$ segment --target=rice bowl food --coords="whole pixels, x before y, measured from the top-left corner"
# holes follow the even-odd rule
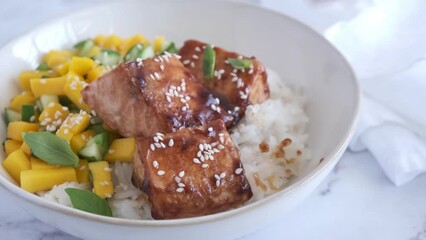
[[[12,125],[25,126],[12,132],[5,145],[8,157],[2,164],[22,187],[50,201],[87,211],[94,212],[77,206],[76,193],[69,193],[65,189],[93,190],[97,197],[105,201],[110,209],[110,216],[133,219],[153,219],[174,218],[172,214],[165,217],[153,217],[152,212],[153,196],[142,187],[135,184],[133,152],[138,150],[139,141],[126,131],[121,131],[120,126],[116,127],[105,124],[106,119],[102,117],[102,110],[93,110],[94,103],[82,100],[81,91],[112,72],[120,62],[132,62],[136,65],[148,66],[149,60],[164,59],[173,56],[180,57],[177,47],[174,43],[165,41],[163,37],[158,37],[151,43],[140,35],[130,37],[124,40],[115,35],[100,36],[78,43],[74,51],[53,51],[47,54],[46,62],[42,63],[37,71],[25,72],[20,76],[20,84],[24,92],[17,98],[12,99],[11,107],[6,110],[7,119]],[[229,209],[254,202],[283,189],[310,159],[310,151],[306,144],[308,138],[306,131],[308,119],[304,111],[304,99],[301,92],[284,85],[277,74],[267,68],[267,81],[269,88],[268,98],[254,104],[249,104],[236,113],[228,111],[229,116],[222,117],[224,113],[219,110],[223,103],[222,99],[210,110],[220,113],[224,126],[228,130],[233,143],[238,149],[243,167],[233,168],[234,175],[244,175],[249,184],[251,193],[245,200],[238,200],[230,205]],[[68,141],[73,152],[79,156],[78,162],[75,166],[63,165],[44,159],[37,149],[32,149],[31,132],[50,132]],[[64,77],[65,90],[61,84],[57,95],[43,93],[43,84],[57,84],[51,79]],[[233,68],[249,72],[252,65],[250,58],[235,57]],[[49,183],[41,183],[42,187],[33,186],[44,173],[55,175],[59,171],[63,171],[56,180]],[[186,186],[181,180],[186,174],[179,170],[175,176],[177,187],[174,191],[182,191]],[[210,71],[213,79],[220,81],[221,76],[227,73],[213,67]],[[222,179],[229,176],[220,174],[214,175],[213,185],[224,186]],[[157,133],[143,135],[154,139],[151,145],[157,143],[161,146],[162,141],[154,141],[165,134],[153,131]],[[197,125],[183,125],[170,132],[178,132]],[[50,108],[58,109],[47,117],[43,117],[43,111]],[[182,65],[191,70],[193,63],[180,59]],[[153,164],[155,169],[163,165],[155,160]],[[181,110],[189,110],[182,99]],[[153,74],[153,80],[161,81],[160,77]],[[162,170],[155,170],[160,175],[168,174]],[[176,143],[167,140],[167,145],[171,147]],[[238,78],[234,84],[244,84]],[[24,184],[31,181],[29,189]],[[206,124],[216,120],[210,118]],[[244,91],[239,97],[246,96]],[[163,148],[153,146],[155,150]],[[209,127],[206,132],[212,132]],[[67,174],[72,177],[64,178]]]

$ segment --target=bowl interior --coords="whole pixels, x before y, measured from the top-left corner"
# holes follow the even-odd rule
[[[11,97],[18,93],[17,77],[21,70],[36,68],[43,53],[53,49],[70,48],[79,40],[99,34],[115,33],[122,36],[128,36],[138,33],[142,33],[151,39],[159,34],[180,44],[185,40],[191,38],[203,40],[222,47],[256,57],[278,73],[286,83],[303,87],[307,100],[307,113],[310,120],[308,132],[309,136],[309,145],[312,150],[312,160],[296,180],[306,179],[327,164],[345,144],[351,133],[358,110],[359,91],[351,69],[338,52],[324,39],[303,25],[279,14],[248,5],[213,1],[146,1],[148,2],[115,3],[97,7],[53,21],[38,28],[10,43],[0,50],[0,70],[2,77],[0,84],[0,109],[6,108]],[[1,166],[0,176],[13,182]],[[0,136],[3,141],[6,137],[4,122]],[[0,158],[5,159],[3,148],[0,152]],[[325,162],[318,164],[323,157]]]

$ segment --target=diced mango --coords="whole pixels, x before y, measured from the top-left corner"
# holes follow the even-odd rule
[[[140,43],[144,45],[145,47],[149,45],[150,43],[148,39],[144,36],[140,34],[138,34],[131,37],[125,39],[121,47],[121,54],[124,55],[129,51],[129,49],[135,45]]]
[[[120,36],[113,34],[111,34],[111,35],[107,37],[103,43],[103,47],[114,50],[119,50],[122,43],[122,40]]]
[[[28,156],[32,155],[31,154],[31,150],[28,144],[24,141],[21,146],[20,149]]]
[[[58,166],[49,164],[46,162],[38,158],[34,157],[30,157],[31,167],[31,169],[35,170],[38,169],[56,169],[60,167]]]
[[[55,69],[55,70],[59,75],[60,76],[66,75],[69,71],[70,65],[71,63],[70,62],[66,62],[66,63],[58,65]]]
[[[11,100],[10,109],[14,110],[18,112],[21,112],[22,108],[22,105],[27,104],[34,104],[35,100],[35,99],[34,95],[30,92],[22,92],[21,94],[16,96]]]
[[[165,42],[165,37],[163,36],[158,36],[154,39],[153,44],[154,52],[156,53],[160,53],[162,51],[164,40]]]
[[[96,194],[102,198],[108,198],[112,196],[114,190],[113,187],[111,172],[108,162],[104,161],[100,161],[96,162],[90,162],[89,164],[89,168],[91,172],[94,189],[93,190]]]
[[[120,138],[122,139],[117,139],[113,141],[108,151],[104,157],[104,160],[111,162],[116,161],[131,162],[132,160],[136,145],[136,143],[135,138]]]
[[[87,83],[82,80],[83,79],[77,76],[78,75],[69,74],[65,85],[63,90],[67,96],[77,107],[86,111],[90,112],[90,108],[84,101],[82,97],[81,92],[87,84]]]
[[[81,159],[80,160],[77,167],[75,168],[78,182],[81,183],[89,183],[90,181],[88,162],[87,160]]]
[[[88,141],[94,136],[96,135],[96,132],[93,130],[88,130],[81,133],[76,134],[72,137],[70,141],[70,145],[73,151],[76,153],[85,146]]]
[[[21,148],[21,146],[23,143],[19,141],[9,139],[4,142],[4,145],[6,156],[10,155],[13,152]]]
[[[21,171],[27,170],[30,169],[30,161],[23,151],[19,149],[10,154],[3,162],[3,166],[16,182],[20,183],[20,175]]]
[[[43,76],[51,78],[51,77],[55,77],[57,75],[52,71],[24,71],[20,73],[18,77],[19,85],[20,86],[22,90],[27,91],[31,90],[30,81],[30,79],[38,78],[42,78]]]
[[[69,68],[69,72],[70,71],[82,76],[87,74],[91,69],[95,67],[96,63],[91,59],[87,57],[73,57],[70,64]]]
[[[28,170],[22,171],[20,176],[21,184],[21,188],[29,192],[34,192],[46,190],[49,190],[56,185],[62,184],[66,182],[77,182],[77,179],[75,169],[72,167],[60,167],[62,168],[46,169],[42,169]]]
[[[102,76],[104,74],[108,72],[107,68],[104,66],[98,66],[91,70],[87,73],[87,77],[86,81],[89,83],[90,83]]]
[[[46,62],[49,67],[55,71],[58,71],[58,67],[59,69],[61,64],[62,65],[70,61],[72,59],[71,58],[76,54],[70,51],[60,50],[62,51],[53,50],[49,52],[44,56],[44,61]]]
[[[39,97],[42,95],[65,95],[64,88],[65,85],[67,81],[67,77],[66,76],[62,76],[62,77],[51,78],[31,79],[30,82],[31,90],[35,96],[35,97]]]
[[[90,122],[90,115],[86,113],[82,112],[81,113],[75,114],[70,114],[61,126],[59,130],[57,131],[56,135],[67,140],[68,141],[70,141],[74,135],[83,132],[88,126]]]
[[[11,122],[8,124],[7,133],[7,137],[14,140],[21,141],[22,143],[23,139],[22,134],[28,132],[32,132],[40,130],[37,123],[30,123],[22,121],[14,121],[16,122]]]
[[[42,113],[40,114],[39,119],[40,125],[45,126],[46,126],[46,130],[50,131],[54,131],[58,129],[68,116],[70,114],[68,108],[64,107],[60,104],[55,102],[50,102],[52,103],[49,103],[48,107],[44,109]]]
[[[106,39],[106,36],[104,35],[97,35],[93,40],[96,45],[98,45],[102,47]]]

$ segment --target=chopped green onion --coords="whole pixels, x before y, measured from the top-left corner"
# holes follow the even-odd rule
[[[246,59],[233,58],[229,58],[228,61],[233,67],[233,68],[241,70],[248,68],[252,65],[252,60]]]
[[[173,54],[177,54],[179,51],[179,50],[176,46],[174,42],[172,42],[166,47],[167,48],[163,51],[166,52]]]
[[[205,79],[212,79],[214,75],[214,71],[216,54],[215,51],[211,45],[207,45],[205,48],[204,53],[203,63],[202,67]]]

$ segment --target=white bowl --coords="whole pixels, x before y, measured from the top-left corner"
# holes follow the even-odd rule
[[[99,34],[116,33],[125,37],[139,32],[151,38],[161,34],[179,43],[189,38],[204,40],[219,46],[249,55],[253,55],[265,63],[268,67],[277,71],[286,83],[303,86],[308,101],[307,112],[310,119],[309,136],[309,144],[312,149],[312,162],[290,186],[279,192],[258,202],[233,210],[222,213],[201,217],[177,220],[150,221],[144,220],[129,220],[99,216],[58,205],[21,190],[0,166],[0,183],[17,201],[25,209],[37,218],[75,236],[86,239],[214,239],[229,239],[244,235],[261,227],[301,202],[325,177],[336,164],[344,151],[354,130],[359,108],[360,91],[351,68],[342,56],[322,37],[304,25],[284,15],[247,4],[212,1],[184,1],[162,0],[119,3],[110,3],[51,21],[4,46],[0,51],[0,69],[2,80],[0,84],[0,110],[7,106],[11,97],[18,92],[16,78],[20,71],[37,67],[41,55],[52,49],[70,48],[76,41]],[[1,138],[6,139],[5,131],[1,131]],[[1,150],[0,157],[4,160],[4,152]]]

